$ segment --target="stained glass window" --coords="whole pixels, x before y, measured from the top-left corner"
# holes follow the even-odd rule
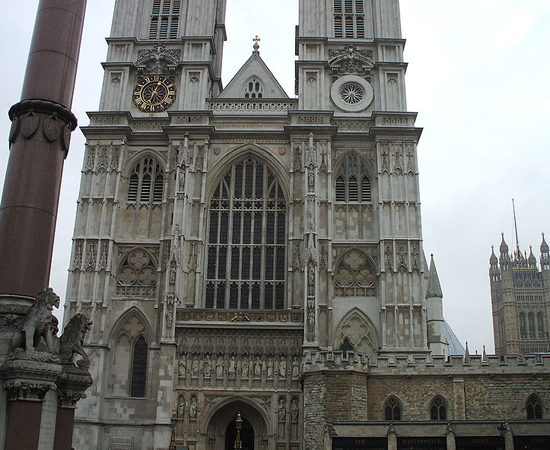
[[[205,302],[206,308],[257,309],[283,309],[285,305],[286,241],[286,200],[279,182],[265,165],[255,159],[248,159],[233,165],[220,182],[216,188],[210,204],[207,259]]]

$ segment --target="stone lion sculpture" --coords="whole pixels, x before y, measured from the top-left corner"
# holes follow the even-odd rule
[[[85,335],[91,328],[92,323],[84,314],[78,313],[72,317],[66,326],[62,335],[60,338],[59,353],[61,363],[72,364],[82,367],[90,367],[89,359],[82,347]],[[76,354],[80,355],[83,359],[79,361],[76,365],[74,359]]]
[[[46,344],[48,352],[53,353],[56,351],[55,340],[58,320],[52,314],[54,306],[59,309],[60,301],[59,296],[54,292],[52,288],[45,288],[39,292],[33,304],[28,311],[22,322],[16,330],[14,335],[12,344],[14,349],[21,348],[28,351],[33,351],[40,344],[40,338],[43,338]]]

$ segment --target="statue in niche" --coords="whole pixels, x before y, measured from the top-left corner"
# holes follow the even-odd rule
[[[182,419],[184,414],[185,401],[183,393],[178,396],[177,409],[177,418]]]
[[[272,359],[270,357],[267,362],[267,379],[272,379],[273,377],[273,372],[274,364]]]
[[[234,355],[230,358],[228,371],[230,379],[231,378],[235,378],[236,376],[236,360]]]
[[[249,362],[248,358],[245,358],[242,364],[242,379],[248,380],[250,367],[249,366]]]
[[[284,379],[286,378],[287,370],[287,363],[285,359],[282,359],[279,364],[279,378]]]
[[[282,397],[279,399],[278,412],[278,428],[279,434],[280,436],[284,436],[286,429],[285,431],[286,419],[286,408],[285,399],[286,398]]]
[[[178,372],[179,378],[185,378],[186,374],[186,356],[184,355],[182,355],[179,362]]]
[[[197,416],[197,398],[194,394],[191,398],[189,410],[189,416],[190,420],[196,420]]]
[[[193,359],[192,364],[191,371],[192,377],[197,378],[198,378],[199,374],[199,362],[198,357],[197,357]]]
[[[12,343],[14,349],[20,348],[30,352],[34,351],[36,347],[40,344],[41,339],[44,339],[47,353],[55,353],[57,349],[55,340],[58,329],[58,321],[53,314],[53,307],[59,308],[60,302],[59,296],[55,294],[52,288],[45,288],[38,293],[34,302],[28,311],[22,322],[17,329],[14,335]]]
[[[211,359],[209,354],[206,354],[204,363],[203,368],[204,379],[205,378],[210,378],[212,373],[212,366]]]
[[[292,367],[292,379],[298,379],[299,377],[300,371],[298,359],[295,355],[293,358]]]
[[[298,400],[295,396],[292,400],[291,405],[291,431],[292,439],[297,439],[298,437],[298,433],[299,411],[299,407]]]
[[[224,372],[224,362],[221,355],[220,355],[217,360],[216,367],[216,374],[217,378],[223,378]]]
[[[255,363],[254,370],[254,374],[255,378],[261,378],[262,370],[262,362],[260,358],[260,356],[258,356]]]

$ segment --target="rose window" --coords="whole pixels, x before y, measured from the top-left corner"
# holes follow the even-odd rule
[[[353,105],[357,104],[363,100],[365,93],[364,89],[360,85],[356,83],[345,83],[340,89],[340,95],[343,101],[347,104]]]
[[[154,296],[156,287],[157,273],[154,262],[148,253],[142,249],[137,249],[128,254],[118,272],[117,279],[117,295]]]
[[[364,296],[371,296],[375,295],[375,286],[376,276],[369,264],[365,255],[357,250],[351,250],[343,257],[337,269],[334,277],[335,285],[335,294],[341,297]]]

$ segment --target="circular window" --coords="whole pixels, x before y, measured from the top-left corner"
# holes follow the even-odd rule
[[[352,75],[346,75],[335,81],[331,89],[331,99],[338,108],[348,112],[358,112],[367,108],[372,102],[374,95],[371,85],[364,79],[358,76]]]
[[[346,103],[352,105],[359,103],[364,97],[364,91],[360,85],[355,83],[346,83],[341,87],[340,92],[341,99]]]

